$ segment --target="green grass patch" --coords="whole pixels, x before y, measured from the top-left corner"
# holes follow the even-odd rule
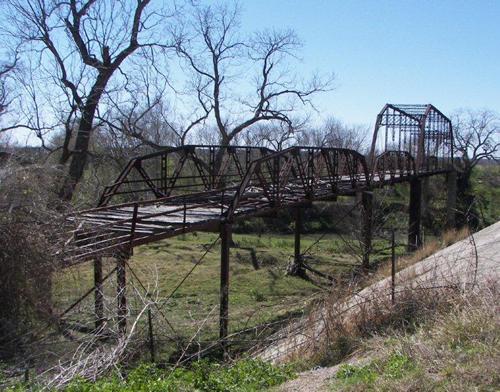
[[[167,333],[180,335],[182,339],[189,340],[197,331],[201,321],[210,315],[197,339],[203,342],[212,340],[218,336],[218,309],[220,286],[220,246],[216,244],[179,289],[172,294],[173,290],[198,261],[209,245],[217,239],[216,233],[200,233],[187,234],[137,248],[129,262],[131,270],[126,273],[129,280],[128,302],[132,309],[139,309],[142,304],[135,294],[136,290],[143,292],[142,287],[136,282],[136,277],[149,289],[156,289],[161,298],[169,298],[161,305],[162,315],[152,307],[154,333],[166,332],[164,314],[177,331]],[[303,311],[314,299],[315,295],[321,292],[321,288],[309,281],[286,275],[286,268],[294,252],[293,234],[234,234],[233,238],[238,247],[230,248],[230,333],[252,328],[265,323],[278,321]],[[57,273],[53,286],[53,297],[57,308],[63,310],[93,285],[93,272],[91,262]],[[356,262],[353,257],[339,252],[343,242],[337,235],[329,234],[314,246],[308,263],[317,269],[330,275],[348,271]],[[69,314],[70,319],[92,325],[93,295],[91,295]],[[112,302],[116,292],[114,274],[104,285],[105,296],[111,300],[106,307],[110,318],[115,316],[116,305]],[[319,234],[302,235],[302,249],[306,249],[318,240]],[[104,260],[105,274],[114,267],[114,259]],[[170,353],[166,348],[161,358],[165,361]],[[258,266],[254,262],[250,249],[254,250]],[[157,340],[161,345],[162,335]]]
[[[242,360],[229,367],[216,363],[202,360],[192,364],[190,368],[160,369],[152,365],[144,364],[137,367],[124,376],[118,373],[114,373],[95,382],[82,379],[75,379],[63,390],[67,392],[135,392],[200,391],[214,392],[259,391],[278,385],[296,376],[291,366],[276,366],[257,360]],[[33,385],[27,386],[20,384],[6,390],[10,392],[36,391],[47,390],[39,386]]]
[[[332,384],[333,390],[342,390],[350,386],[362,389],[369,389],[374,386],[376,382],[379,378],[389,380],[400,380],[411,372],[415,371],[416,366],[408,356],[394,351],[387,359],[383,361],[377,360],[373,361],[366,365],[359,366],[347,364],[342,365],[336,375],[336,383]]]

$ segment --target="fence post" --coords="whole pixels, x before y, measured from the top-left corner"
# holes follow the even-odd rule
[[[152,320],[151,308],[149,306],[147,311],[148,317],[148,321],[149,347],[151,358],[151,362],[156,362],[155,359],[155,351],[154,338]],[[149,299],[149,295],[148,293],[148,297]]]
[[[456,213],[457,186],[457,172],[453,170],[453,171],[446,173],[447,194],[446,215],[446,224],[447,228],[451,229],[456,228],[456,221],[455,217]]]

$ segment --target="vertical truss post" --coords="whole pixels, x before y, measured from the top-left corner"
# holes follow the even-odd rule
[[[421,232],[421,206],[422,202],[421,198],[422,194],[422,184],[419,178],[416,177],[410,180],[410,191],[409,214],[408,246],[408,251],[414,251],[422,245]]]
[[[95,289],[94,294],[94,300],[95,322],[95,330],[101,332],[104,322],[103,283],[102,258],[97,256],[94,260],[94,285]]]
[[[117,258],[117,268],[116,272],[117,282],[117,305],[118,327],[119,333],[121,336],[125,335],[127,327],[127,310],[126,287],[126,262],[129,257],[130,252],[126,251],[127,252],[120,253]]]
[[[368,269],[370,266],[370,256],[372,244],[373,203],[373,192],[364,191],[361,196],[362,208],[362,242],[363,250],[362,265],[363,269]]]
[[[446,227],[450,229],[456,228],[456,210],[457,188],[457,172],[453,170],[446,174],[447,192],[446,215]]]
[[[219,319],[220,331],[219,335],[223,352],[224,358],[228,359],[227,342],[229,315],[229,252],[231,237],[231,224],[227,223],[223,223],[220,230],[221,242],[220,290],[220,315]]]

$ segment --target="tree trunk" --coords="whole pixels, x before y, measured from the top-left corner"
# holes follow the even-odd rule
[[[465,170],[462,172],[458,172],[457,179],[457,227],[468,225],[475,230],[479,225],[479,219],[476,206],[474,202],[476,200],[472,190],[471,181],[472,170]]]
[[[64,200],[69,201],[72,199],[75,189],[82,177],[86,166],[91,135],[93,130],[93,122],[98,103],[107,84],[113,72],[108,70],[100,73],[89,95],[85,105],[82,111],[82,117],[78,129],[74,149],[71,155],[71,160],[68,173],[65,177],[61,188],[59,192],[59,197]]]

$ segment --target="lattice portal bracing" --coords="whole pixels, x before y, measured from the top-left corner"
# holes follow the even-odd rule
[[[375,127],[371,153],[372,166],[377,156],[390,151],[395,151],[408,154],[415,160],[416,170],[420,173],[443,171],[448,170],[453,160],[453,143],[452,126],[450,120],[431,104],[420,105],[386,104],[378,116]]]

